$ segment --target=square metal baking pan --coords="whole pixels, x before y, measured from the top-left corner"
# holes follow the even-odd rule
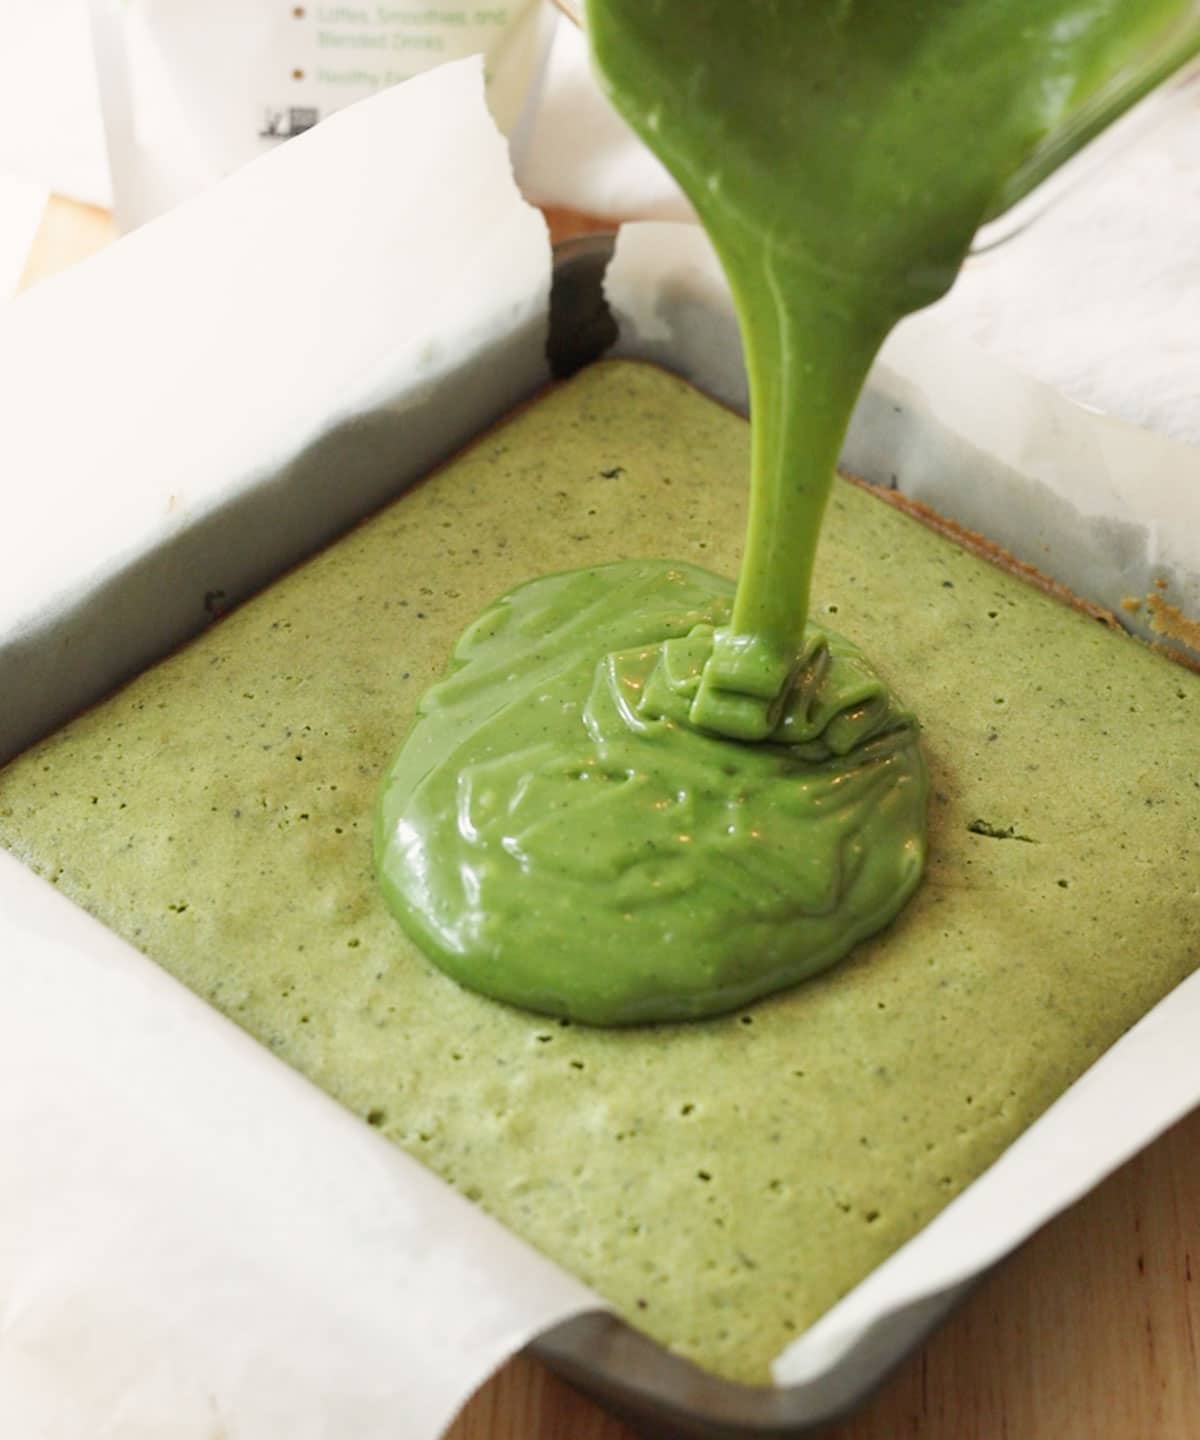
[[[503,392],[506,356],[527,351],[529,337],[514,333],[466,364],[459,379],[469,395],[452,434],[449,421],[419,409],[396,416],[368,416],[327,437],[282,484],[271,483],[185,530],[59,621],[59,631],[24,647],[27,657],[75,638],[122,629],[121,615],[147,613],[145,598],[171,588],[172,577],[205,575],[219,555],[222,574],[229,573],[229,540],[238,537],[229,603],[247,594],[351,524],[418,476],[522,397]],[[540,1359],[648,1435],[692,1437],[799,1436],[814,1433],[860,1404],[961,1300],[978,1275],[883,1316],[840,1359],[808,1383],[775,1388],[741,1386],[721,1380],[676,1357],[613,1315],[586,1315],[545,1332],[531,1347]],[[716,398],[744,408],[744,385],[737,334],[729,315],[686,299],[679,342],[623,334],[605,298],[604,279],[614,252],[612,237],[592,237],[558,247],[551,298],[548,358],[552,375],[563,378],[614,350],[645,357],[705,386],[696,357],[718,351],[724,381],[716,386]],[[866,480],[892,486],[891,456],[906,451],[906,433],[923,426],[923,454],[934,454],[940,443],[935,420],[900,402],[885,382],[867,390],[851,440],[848,461]],[[86,703],[193,631],[200,616],[152,612],[153,632],[135,636],[130,648],[102,646],[95,666],[78,682],[87,688],[44,704],[37,728],[44,733],[64,718],[65,708]],[[352,481],[331,498],[319,486],[319,474],[336,462]],[[944,446],[948,469],[962,465],[958,438],[947,433]],[[272,509],[288,513],[285,534],[271,528]],[[269,541],[270,550],[245,540],[250,532]],[[26,724],[20,743],[34,738]],[[872,457],[887,457],[882,470]]]

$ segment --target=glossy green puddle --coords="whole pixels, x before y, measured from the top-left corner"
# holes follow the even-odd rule
[[[882,690],[862,656],[843,657],[808,620],[812,569],[834,469],[851,411],[879,346],[896,321],[946,292],[995,196],[1036,146],[1182,9],[1181,0],[905,0],[887,4],[828,0],[588,0],[588,37],[611,98],[688,192],[723,263],[739,313],[749,376],[753,438],[746,540],[736,592],[675,562],[538,580],[495,602],[457,645],[448,678],[427,696],[380,799],[375,847],[385,895],[404,927],[434,961],[471,988],[541,1011],[601,1025],[717,1014],[819,972],[894,917],[915,888],[924,862],[926,782],[913,722]],[[842,723],[858,703],[875,707],[880,723]]]

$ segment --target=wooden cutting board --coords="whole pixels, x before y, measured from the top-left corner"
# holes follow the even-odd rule
[[[859,1416],[827,1431],[828,1440],[1003,1440],[1200,1440],[1200,1112],[1196,1112],[1042,1232],[977,1290],[923,1350],[911,1358]],[[449,1432],[446,1440],[634,1440],[633,1433],[529,1359],[518,1356],[475,1394]],[[48,205],[22,282],[26,287],[104,247],[116,233],[106,212],[54,197]],[[588,217],[557,210],[547,213],[555,239],[602,227]]]

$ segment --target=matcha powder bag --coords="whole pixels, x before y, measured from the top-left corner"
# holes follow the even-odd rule
[[[553,15],[541,0],[516,0],[504,5],[417,4],[412,0],[368,4],[288,3],[284,0],[91,0],[92,29],[117,216],[123,228],[133,228],[284,140],[305,131],[338,109],[441,63],[482,52],[489,103],[498,124],[519,149],[547,49]]]

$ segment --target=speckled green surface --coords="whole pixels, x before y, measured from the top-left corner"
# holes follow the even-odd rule
[[[496,594],[536,572],[628,556],[666,554],[735,573],[748,436],[744,423],[652,369],[604,365],[584,372],[362,528],[0,773],[0,841],[343,1102],[608,1297],[639,1326],[723,1375],[763,1381],[771,1356],[948,1201],[1139,1015],[1200,963],[1200,678],[1036,593],[853,487],[835,489],[812,610],[865,648],[923,719],[934,794],[927,879],[898,922],[831,973],[747,1013],[704,1024],[616,1032],[570,1027],[507,1009],[459,989],[410,950],[377,897],[370,866],[370,817],[380,776],[456,634]]]

